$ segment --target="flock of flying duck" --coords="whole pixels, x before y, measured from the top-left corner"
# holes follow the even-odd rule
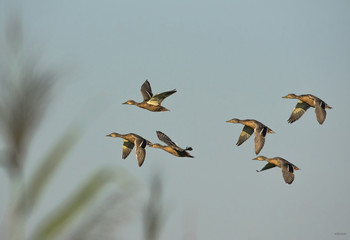
[[[191,147],[181,148],[166,135],[158,130],[156,133],[159,140],[165,143],[167,145],[163,145],[156,143],[154,144],[142,137],[133,133],[125,134],[121,134],[114,132],[106,136],[109,137],[118,137],[124,139],[124,142],[122,148],[122,159],[126,159],[135,146],[135,148],[137,161],[139,166],[141,167],[145,159],[146,154],[145,149],[147,145],[153,148],[159,148],[177,157],[194,157],[188,153],[193,149]],[[310,94],[299,95],[289,94],[282,98],[297,99],[298,101],[289,118],[287,123],[292,123],[301,118],[304,113],[311,107],[315,108],[316,118],[320,125],[324,123],[326,116],[326,108],[331,109],[331,107],[318,97]],[[242,120],[234,118],[225,122],[244,124],[242,132],[241,132],[236,145],[239,146],[243,143],[254,133],[255,154],[258,155],[263,147],[267,133],[274,133],[274,131],[259,121],[251,119]],[[175,93],[177,89],[153,95],[150,84],[147,79],[141,87],[141,94],[143,98],[143,101],[139,103],[132,100],[128,100],[122,104],[135,105],[153,112],[170,111],[161,105],[162,101],[167,97]],[[259,156],[253,159],[254,160],[264,161],[269,162],[258,172],[277,167],[281,168],[284,180],[287,184],[291,184],[294,180],[294,170],[299,170],[298,167],[286,160],[280,157],[268,158],[264,156]]]

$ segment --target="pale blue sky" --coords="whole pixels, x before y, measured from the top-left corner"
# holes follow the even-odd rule
[[[34,1],[17,1],[21,10],[27,43],[33,45],[32,51],[41,51],[44,65],[56,67],[63,72],[62,81],[69,82],[56,97],[33,143],[27,164],[28,172],[37,165],[37,157],[46,154],[42,150],[51,146],[69,123],[78,119],[86,124],[86,133],[56,177],[43,200],[42,209],[33,219],[38,220],[60,202],[89,174],[101,166],[120,165],[129,170],[146,188],[153,173],[160,170],[164,179],[165,203],[170,209],[161,239],[181,239],[188,218],[192,218],[196,239],[347,239],[350,234],[350,194],[348,177],[350,166],[346,150],[349,146],[349,107],[348,92],[350,88],[350,1],[133,1]],[[265,145],[260,154],[269,157],[280,156],[300,167],[292,185],[285,184],[278,168],[260,173],[254,171],[263,167],[264,163],[250,160],[255,157],[253,137],[238,148],[235,144],[243,126],[224,122],[234,117],[258,119],[277,133],[267,136]],[[155,130],[161,130],[181,146],[192,146],[194,159],[177,158],[160,150],[147,148],[147,156],[143,166],[139,169],[133,152],[126,161],[121,159],[121,139],[105,138],[106,134],[114,131],[122,133],[134,132],[154,142],[158,142]],[[291,125],[286,122],[297,101],[280,98],[289,93],[303,94],[308,93],[316,95],[332,106],[323,125],[318,125],[313,108],[309,110],[301,119]],[[141,100],[140,87],[146,79],[150,81],[154,94],[176,88],[178,92],[166,99],[163,103],[171,112],[154,113],[135,107],[120,104],[128,99]],[[129,223],[123,234],[126,239],[140,238],[142,228],[136,219]],[[13,1],[0,0],[0,14],[2,23]],[[6,174],[2,171],[0,175],[0,192],[6,192],[7,186]],[[0,214],[3,210],[7,196],[0,194]],[[347,233],[346,237],[333,234],[338,232]]]

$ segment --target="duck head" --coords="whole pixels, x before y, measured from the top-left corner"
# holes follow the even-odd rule
[[[156,143],[154,144],[150,144],[149,147],[156,148],[160,148],[164,147],[160,144]]]
[[[264,156],[261,156],[261,155],[257,157],[252,159],[253,160],[266,161],[268,158]]]
[[[225,121],[227,122],[234,123],[239,123],[240,121],[240,119],[234,118],[230,120]]]
[[[283,98],[296,99],[297,97],[298,96],[292,93],[291,93],[287,95],[282,97]]]
[[[118,137],[121,135],[115,132],[114,132],[112,133],[111,133],[105,136],[112,137]]]
[[[137,104],[134,100],[129,100],[123,103],[122,104],[134,105],[138,105]]]

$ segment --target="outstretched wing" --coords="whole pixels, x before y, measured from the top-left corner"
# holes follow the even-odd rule
[[[325,109],[326,103],[319,99],[315,99],[314,101],[315,105],[315,110],[317,121],[320,123],[318,124],[323,124],[324,120],[325,122],[326,116],[326,111]]]
[[[171,95],[176,92],[176,89],[173,90],[161,93],[154,95],[149,99],[147,103],[153,105],[157,106],[160,105],[161,105],[162,101],[167,97]]]
[[[276,165],[271,163],[267,163],[260,171],[256,170],[258,172],[259,172],[272,168],[276,167]]]
[[[122,148],[122,159],[126,159],[128,157],[134,146],[135,145],[131,142],[127,140],[124,140],[124,142]]]
[[[282,173],[284,179],[287,184],[291,184],[294,180],[294,175],[293,171],[294,173],[293,165],[289,163],[282,163],[281,167]]]
[[[139,166],[141,167],[145,159],[146,153],[145,148],[147,144],[147,141],[144,139],[140,138],[136,138],[135,142],[135,146],[136,156]]]
[[[292,123],[299,119],[310,107],[310,105],[304,102],[300,101],[298,101],[298,102],[293,110],[293,111],[290,116],[288,120],[288,123]]]
[[[246,126],[245,125],[241,133],[240,134],[239,138],[236,144],[238,146],[239,146],[244,142],[252,135],[254,131],[253,128]]]
[[[159,139],[160,140],[165,143],[169,146],[175,147],[178,148],[178,147],[168,136],[163,133],[159,131],[156,131],[156,133]]]
[[[151,99],[153,95],[150,84],[147,79],[141,87],[141,93],[143,97],[144,101],[147,101]]]
[[[263,147],[265,142],[265,137],[267,133],[268,129],[266,126],[260,126],[256,128],[254,133],[255,135],[254,139],[255,147],[255,153],[258,154],[260,154],[259,153]]]

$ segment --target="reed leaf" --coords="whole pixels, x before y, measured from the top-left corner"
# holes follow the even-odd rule
[[[29,183],[25,190],[25,194],[21,199],[20,204],[25,204],[26,208],[26,213],[30,214],[39,200],[43,193],[46,186],[56,171],[66,158],[67,155],[79,140],[81,136],[81,131],[76,126],[72,126],[67,129],[62,135],[58,141],[51,150],[44,158],[42,162],[35,171],[29,181]]]
[[[164,208],[162,200],[163,194],[163,187],[160,175],[159,174],[155,174],[152,179],[149,199],[143,211],[143,226],[144,240],[156,240],[160,239],[161,230],[162,230],[165,223],[165,215]]]
[[[107,183],[115,182],[116,179],[119,184],[124,189],[126,181],[118,181],[121,180],[128,180],[126,179],[120,179],[124,177],[120,174],[118,178],[117,174],[122,172],[118,169],[105,168],[101,169],[91,176],[85,184],[78,189],[71,199],[70,199],[61,207],[56,210],[40,223],[38,229],[35,230],[34,233],[30,239],[35,240],[42,240],[53,239],[59,236],[82,211],[86,209],[89,203],[94,199]],[[129,175],[124,173],[124,176],[128,176]]]

